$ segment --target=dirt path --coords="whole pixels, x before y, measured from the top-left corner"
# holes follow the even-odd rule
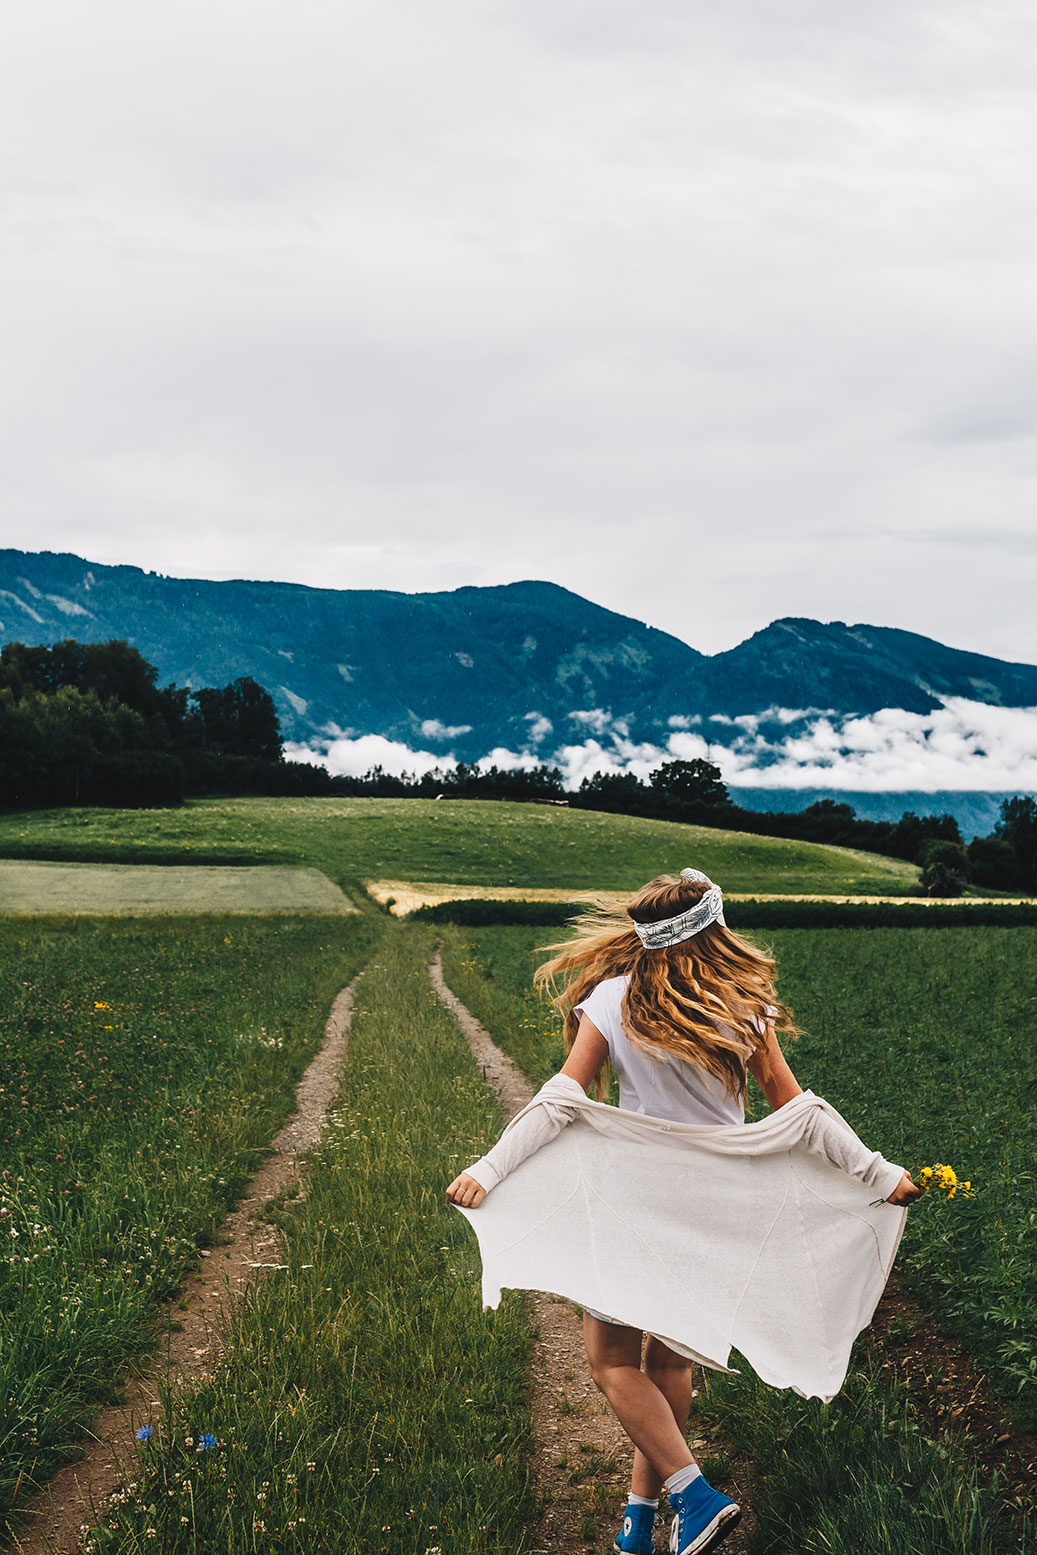
[[[182,1383],[209,1375],[209,1367],[223,1353],[226,1327],[244,1291],[264,1271],[279,1268],[279,1232],[263,1218],[263,1206],[300,1173],[299,1154],[314,1147],[334,1096],[347,1050],[355,982],[337,995],[327,1021],[322,1045],[302,1076],[296,1092],[297,1110],[272,1141],[272,1153],[262,1164],[236,1208],[222,1221],[214,1248],[202,1251],[203,1267],[188,1280],[166,1309],[161,1322],[161,1341],[153,1364],[144,1375],[134,1373],[119,1381],[124,1402],[100,1409],[84,1458],[61,1468],[43,1491],[26,1504],[35,1518],[8,1547],[19,1555],[73,1555],[81,1549],[82,1535],[103,1518],[104,1509],[122,1484],[133,1477],[137,1455],[135,1431],[142,1424],[155,1421],[160,1412],[159,1387],[163,1381]]]
[[[560,1297],[532,1292],[529,1297],[536,1330],[531,1368],[534,1445],[534,1486],[542,1513],[530,1547],[534,1555],[571,1555],[583,1551],[611,1551],[628,1489],[632,1449],[618,1421],[588,1376],[579,1309]],[[493,1042],[488,1032],[456,997],[445,982],[438,948],[428,971],[437,994],[458,1021],[474,1057],[508,1120],[532,1098],[534,1090],[517,1066]],[[725,1555],[744,1555],[752,1523],[748,1514],[724,1544]],[[736,1470],[727,1489],[745,1506],[742,1477]],[[667,1529],[658,1528],[656,1550],[665,1549]],[[708,1445],[692,1437],[692,1451]]]

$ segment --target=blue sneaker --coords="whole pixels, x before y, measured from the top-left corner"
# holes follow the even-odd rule
[[[673,1555],[699,1555],[716,1547],[736,1525],[741,1515],[741,1507],[713,1488],[700,1473],[681,1493],[670,1496],[670,1503],[675,1513],[671,1530],[669,1548]]]
[[[628,1504],[625,1511],[622,1529],[615,1541],[613,1548],[622,1555],[653,1555],[653,1534],[656,1518],[656,1511],[653,1507],[636,1504]]]

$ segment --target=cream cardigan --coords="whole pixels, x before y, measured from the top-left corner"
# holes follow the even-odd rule
[[[883,1202],[900,1182],[903,1168],[868,1150],[829,1103],[807,1090],[766,1118],[746,1125],[691,1125],[665,1121],[591,1101],[574,1079],[556,1074],[509,1124],[496,1147],[467,1170],[488,1192],[478,1209],[460,1209],[476,1231],[482,1259],[484,1307],[496,1308],[503,1287],[551,1291],[659,1336],[676,1351],[714,1369],[727,1370],[730,1350],[737,1349],[766,1383],[828,1402],[843,1385],[853,1340],[870,1321],[891,1269],[907,1211]]]

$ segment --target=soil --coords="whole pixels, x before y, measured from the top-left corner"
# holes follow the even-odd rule
[[[138,1451],[134,1432],[142,1424],[157,1423],[161,1415],[159,1385],[206,1378],[225,1347],[229,1321],[244,1292],[262,1275],[279,1267],[280,1233],[264,1216],[264,1206],[301,1176],[300,1154],[317,1144],[325,1115],[331,1106],[347,1051],[354,985],[337,995],[327,1021],[322,1045],[296,1087],[297,1110],[272,1141],[271,1151],[234,1210],[220,1224],[212,1250],[201,1250],[202,1264],[160,1314],[156,1327],[160,1342],[156,1356],[146,1371],[126,1374],[115,1382],[122,1401],[99,1410],[84,1457],[61,1468],[42,1491],[25,1502],[23,1508],[33,1519],[13,1540],[9,1548],[19,1555],[78,1555],[84,1534],[104,1518],[105,1508],[134,1475]]]
[[[527,1296],[535,1330],[530,1393],[534,1441],[533,1475],[539,1513],[528,1547],[531,1555],[574,1555],[578,1552],[611,1552],[624,1508],[633,1456],[632,1447],[614,1414],[590,1379],[585,1358],[580,1309],[562,1297],[534,1292]],[[439,950],[428,969],[436,992],[458,1021],[482,1073],[508,1120],[533,1098],[533,1089],[519,1069],[493,1042],[488,1032],[446,986]],[[724,1555],[745,1555],[752,1529],[751,1511],[745,1500],[747,1465],[735,1461],[721,1488],[743,1506],[742,1521],[723,1543]],[[724,1445],[713,1437],[707,1442],[694,1436],[694,1416],[688,1438],[693,1451],[722,1452]],[[656,1531],[656,1551],[666,1549],[668,1526],[660,1524]]]
[[[981,1482],[989,1486],[997,1475],[998,1494],[1011,1513],[1037,1512],[1037,1435],[1015,1426],[989,1388],[986,1377],[965,1350],[936,1326],[932,1316],[899,1286],[894,1275],[883,1294],[869,1330],[869,1338],[882,1344],[885,1366],[910,1392],[912,1406],[934,1432],[944,1432],[963,1439],[978,1469]]]

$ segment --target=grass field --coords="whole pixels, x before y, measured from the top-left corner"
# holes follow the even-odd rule
[[[283,866],[192,866],[65,863],[0,860],[0,915],[67,914],[105,916],[132,914],[158,915],[214,913],[246,914],[295,913],[348,913],[356,910],[347,897],[318,869]]]
[[[109,1392],[119,1362],[149,1353],[148,1319],[157,1302],[177,1290],[198,1246],[211,1242],[214,1222],[236,1201],[281,1122],[294,1108],[294,1087],[321,1037],[330,1001],[361,963],[379,929],[370,917],[175,920],[145,924],[100,920],[0,921],[0,1526],[22,1475],[22,1497],[54,1467]]]
[[[453,1020],[435,1000],[426,970],[433,940],[428,931],[392,925],[361,981],[342,1087],[308,1177],[306,1198],[286,1201],[278,1213],[289,1267],[256,1286],[234,1322],[234,1340],[208,1384],[167,1392],[169,1433],[155,1433],[142,1453],[134,1489],[85,1547],[98,1555],[226,1551],[231,1555],[276,1549],[307,1555],[429,1555],[490,1555],[527,1550],[532,1511],[528,1480],[529,1418],[525,1390],[530,1339],[520,1300],[511,1295],[489,1319],[479,1314],[478,1255],[463,1219],[445,1203],[444,1183],[467,1158],[472,1139],[492,1138],[500,1122]],[[210,1433],[214,1446],[200,1453],[201,1432]]]
[[[259,799],[193,800],[179,809],[134,811],[87,808],[0,814],[0,858],[156,863],[289,863],[316,866],[341,886],[382,878],[465,884],[631,890],[660,872],[676,872],[688,862],[704,870],[730,891],[884,895],[910,893],[920,873],[915,865],[858,851],[643,819],[526,804],[398,799]]]
[[[449,982],[538,1084],[561,1060],[555,1021],[530,989],[534,947],[565,934],[559,927],[445,928],[395,922],[358,896],[359,913],[308,917],[0,918],[0,1530],[22,1470],[21,1496],[75,1446],[121,1362],[147,1354],[155,1303],[174,1292],[293,1104],[294,1086],[318,1042],[333,995],[365,962],[342,1087],[302,1196],[279,1207],[287,1265],[251,1290],[234,1321],[233,1342],[207,1383],[166,1393],[169,1424],[141,1447],[137,1483],[90,1542],[97,1555],[218,1550],[483,1555],[529,1549],[527,1327],[517,1297],[481,1315],[475,1239],[443,1198],[444,1181],[497,1136],[498,1116],[453,1022],[434,1001],[424,967],[442,936]],[[832,1100],[868,1141],[911,1166],[948,1159],[978,1185],[977,1199],[913,1209],[897,1269],[935,1316],[967,1340],[1017,1420],[1037,1424],[1036,1061],[1031,1043],[1037,949],[1032,928],[752,930],[778,951],[782,990],[806,1032],[791,1057],[800,1079]],[[539,806],[363,800],[225,800],[157,812],[67,811],[0,816],[0,857],[161,865],[164,885],[218,864],[320,870],[347,891],[376,878],[503,887],[631,889],[653,873],[697,863],[733,892],[904,895],[918,876],[915,867],[841,850]],[[882,1346],[860,1349],[843,1395],[827,1410],[739,1377],[705,1383],[700,1429],[719,1431],[756,1462],[757,1555],[992,1555],[1034,1548],[1030,1534],[979,1487],[967,1439],[934,1435],[887,1372]],[[111,905],[126,901],[116,879],[150,872],[107,870]]]

